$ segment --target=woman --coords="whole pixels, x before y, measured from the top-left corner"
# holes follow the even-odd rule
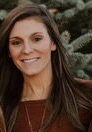
[[[92,90],[73,78],[68,68],[67,63],[67,55],[65,50],[61,42],[59,33],[56,25],[52,17],[49,13],[45,7],[39,6],[27,4],[28,5],[23,5],[16,8],[11,11],[2,25],[0,31],[0,87],[1,105],[4,115],[6,126],[7,132],[41,132],[76,132],[87,131],[88,126],[91,119],[90,119],[92,115],[91,111],[92,105],[91,101],[92,97]]]

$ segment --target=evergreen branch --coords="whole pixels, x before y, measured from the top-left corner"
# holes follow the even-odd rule
[[[85,8],[86,10],[91,9],[92,9],[92,1],[91,0],[87,2],[86,3]]]
[[[3,21],[7,15],[9,13],[5,10],[0,10],[0,20]]]
[[[76,6],[79,2],[80,4],[83,3],[85,2],[82,0],[57,0],[55,1],[61,3],[61,5],[66,7],[71,6]]]
[[[92,33],[87,33],[77,38],[76,40],[73,41],[69,45],[72,45],[69,48],[71,47],[72,50],[74,50],[72,52],[76,51],[84,46],[86,46],[89,42],[92,41]],[[68,46],[68,45],[67,45]],[[68,47],[67,47],[68,48]]]
[[[71,72],[73,72],[74,76],[75,77],[83,79],[85,79],[89,80],[90,78],[90,76],[86,73],[85,72],[83,69],[80,69],[76,71],[75,69]]]
[[[72,67],[73,69],[73,67],[77,69],[83,69],[89,64],[90,60],[91,58],[92,60],[92,54],[88,55],[87,53],[86,55],[81,53],[76,52],[74,53],[69,53],[70,57],[70,67]]]
[[[71,18],[77,14],[78,12],[79,11],[75,8],[70,8],[72,9],[67,9],[67,10],[61,13],[57,13],[55,17],[56,21],[57,20],[70,19]]]

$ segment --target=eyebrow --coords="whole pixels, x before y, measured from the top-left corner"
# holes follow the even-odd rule
[[[39,34],[43,34],[43,32],[35,32],[37,33],[33,33],[32,36],[35,35]]]
[[[36,33],[32,33],[30,36],[30,37],[36,35],[40,34],[41,35],[44,33],[42,32],[34,32]],[[9,40],[14,39],[21,39],[22,40],[19,36],[15,36],[8,39],[11,39]]]
[[[9,38],[9,40],[16,39],[22,39],[20,37],[17,36]]]

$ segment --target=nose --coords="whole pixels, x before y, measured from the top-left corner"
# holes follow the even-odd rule
[[[23,53],[28,54],[34,51],[34,49],[32,45],[33,44],[31,44],[27,42],[28,43],[24,43],[23,50],[22,49]]]

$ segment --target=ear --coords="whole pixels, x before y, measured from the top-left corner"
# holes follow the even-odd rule
[[[55,51],[56,49],[56,45],[52,40],[51,45],[51,51]]]

